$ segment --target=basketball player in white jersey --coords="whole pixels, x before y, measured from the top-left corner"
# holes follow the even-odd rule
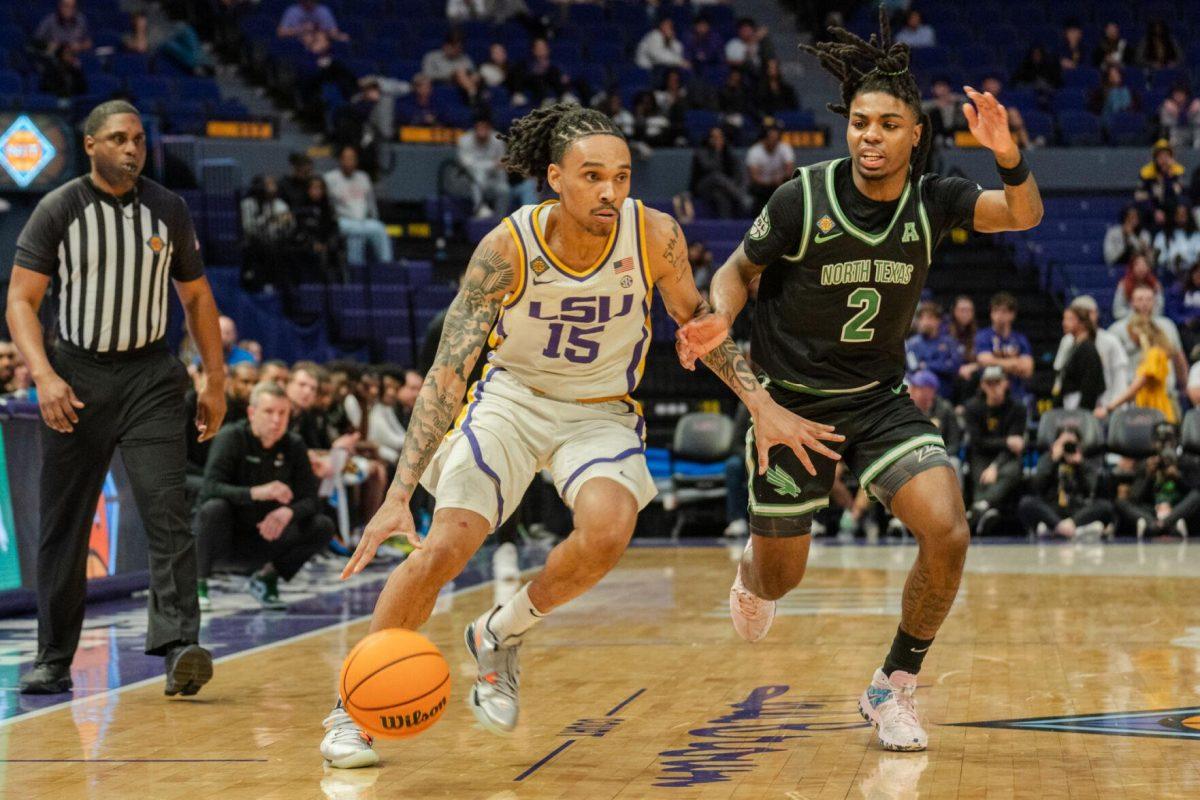
[[[640,380],[650,342],[652,287],[657,287],[671,316],[681,324],[709,309],[694,284],[683,234],[674,219],[628,198],[632,156],[622,134],[605,114],[566,103],[539,109],[514,122],[507,138],[509,170],[548,182],[560,200],[520,209],[483,238],[471,259],[463,285],[449,309],[436,358],[417,401],[392,487],[342,574],[361,572],[384,540],[402,534],[419,547],[393,571],[375,606],[371,632],[392,627],[417,629],[428,619],[441,586],[457,576],[485,539],[516,508],[532,478],[546,468],[574,517],[574,531],[550,552],[543,570],[509,601],[486,612],[466,628],[466,642],[479,667],[469,700],[476,718],[491,732],[510,734],[518,722],[518,649],[524,634],[550,612],[591,588],[619,561],[633,533],[637,515],[656,493],[644,456],[644,419],[631,394]],[[783,444],[809,463],[805,448],[836,459],[822,441],[840,441],[830,426],[812,424],[788,412],[770,398],[731,339],[703,359],[747,405],[754,417],[761,466],[772,446]],[[351,720],[339,703],[326,720],[321,753],[336,768],[371,766],[379,761],[369,739]],[[432,526],[424,542],[416,536],[408,501],[419,480],[438,500]],[[463,401],[466,381],[489,335],[493,349],[483,375]]]

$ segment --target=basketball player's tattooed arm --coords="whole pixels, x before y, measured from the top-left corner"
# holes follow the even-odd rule
[[[497,317],[503,298],[515,284],[519,269],[518,254],[508,230],[502,226],[493,230],[478,245],[468,265],[460,290],[448,309],[437,353],[416,401],[393,483],[382,506],[365,529],[361,541],[342,574],[343,578],[359,571],[369,563],[382,542],[394,535],[404,535],[415,545],[420,545],[409,506],[413,491],[463,402],[468,377],[474,368]]]
[[[805,448],[821,453],[835,460],[839,457],[820,440],[839,441],[844,437],[834,434],[831,426],[816,424],[795,415],[779,406],[760,384],[742,351],[729,336],[726,325],[721,341],[699,357],[744,402],[754,418],[760,472],[765,472],[768,465],[767,455],[771,446],[785,444],[795,451],[810,473],[816,473]],[[711,309],[696,287],[689,260],[686,240],[678,223],[670,215],[647,209],[647,245],[653,279],[673,319],[682,326],[694,320],[711,316]],[[686,345],[683,338],[677,338],[677,348],[683,361]]]
[[[707,313],[697,314],[689,324],[681,328],[678,347],[681,362],[685,368],[692,369],[696,360],[717,347],[728,337],[734,321],[744,308],[765,267],[754,263],[746,256],[743,245],[739,244],[737,249],[714,275],[709,289],[710,303]]]
[[[977,232],[985,233],[1031,229],[1042,220],[1043,204],[1034,176],[1030,173],[1020,185],[1005,184],[1003,190],[988,190],[983,192],[976,202],[972,226]],[[998,165],[1009,170],[1020,163],[1021,154],[1009,130],[1008,111],[988,92],[979,92],[968,86],[964,88],[971,102],[964,104],[963,109],[971,132],[982,145],[993,151]]]

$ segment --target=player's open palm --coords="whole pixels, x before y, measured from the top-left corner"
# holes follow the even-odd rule
[[[407,501],[388,497],[367,525],[353,554],[340,575],[343,580],[363,570],[373,559],[379,547],[386,541],[394,536],[403,535],[412,545],[420,547],[421,541],[416,531],[415,523]]]
[[[730,325],[728,318],[723,314],[708,312],[693,318],[678,330],[676,336],[676,348],[682,366],[690,370],[695,369],[695,361],[720,346],[729,335]]]
[[[963,103],[963,109],[971,134],[985,147],[995,152],[1000,152],[1015,149],[1016,146],[1009,129],[1008,112],[990,92],[981,92],[970,86],[964,86],[964,90],[971,102]]]
[[[789,411],[773,401],[768,401],[756,412],[752,412],[759,474],[765,474],[769,466],[769,453],[771,448],[777,445],[787,446],[794,452],[810,475],[817,475],[808,450],[813,451],[837,462],[841,456],[823,443],[827,441],[836,443],[844,440],[844,436],[835,432],[833,426],[808,420]]]

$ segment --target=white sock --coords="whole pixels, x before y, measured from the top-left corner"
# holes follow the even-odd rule
[[[519,637],[543,619],[544,615],[535,608],[529,598],[529,585],[527,582],[515,595],[493,612],[490,612],[490,618],[486,618],[485,626],[496,642],[503,644],[512,637]]]

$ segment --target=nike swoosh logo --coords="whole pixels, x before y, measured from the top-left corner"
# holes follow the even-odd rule
[[[894,395],[899,395],[903,391],[905,387],[903,383],[896,387],[891,390]]]
[[[915,653],[922,653],[926,652],[929,648],[929,646],[926,647],[921,649],[911,648],[910,647],[910,652]]]
[[[540,280],[534,279],[533,282],[534,285],[545,285],[550,284],[555,282],[554,278],[547,280]]]
[[[819,234],[814,237],[813,242],[819,244],[842,235],[845,231],[838,231],[838,232],[825,235]]]

